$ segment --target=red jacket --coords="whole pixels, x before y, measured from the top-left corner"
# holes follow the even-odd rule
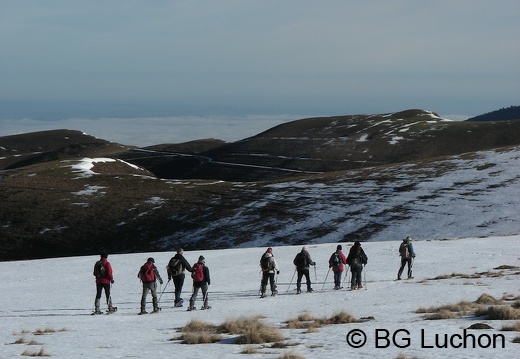
[[[338,249],[337,251],[336,249],[336,253],[339,253],[341,257],[341,265],[338,267],[332,267],[333,271],[336,272],[343,272],[344,270],[344,265],[347,264],[347,260],[345,256],[342,252],[342,251]]]
[[[101,261],[104,265],[106,270],[105,275],[104,277],[96,278],[96,284],[110,284],[113,280],[113,273],[112,268],[110,264],[107,259],[108,258],[101,258]]]

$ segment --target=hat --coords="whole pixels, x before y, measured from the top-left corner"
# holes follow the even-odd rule
[[[107,253],[103,252],[100,254],[101,259],[102,258],[107,258],[108,257]]]
[[[198,262],[204,263],[205,259],[202,255],[200,257],[199,255]]]
[[[183,254],[183,248],[179,248],[178,250],[177,248],[177,254]]]
[[[147,259],[148,262],[155,263],[154,258],[150,257]]]
[[[338,245],[337,248],[337,250],[342,250],[342,245]]]
[[[360,247],[361,245],[362,244],[358,241],[355,241],[354,246],[356,247]]]
[[[306,251],[307,250],[307,246],[303,246],[302,251]]]
[[[408,236],[404,239],[408,242],[411,242],[412,240],[410,236]]]
[[[272,248],[270,247],[265,251],[268,253],[272,253]]]

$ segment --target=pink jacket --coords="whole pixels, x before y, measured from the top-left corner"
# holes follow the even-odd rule
[[[339,253],[341,257],[341,265],[338,267],[332,267],[333,271],[336,272],[343,272],[344,270],[344,265],[347,264],[347,260],[345,256],[342,252],[342,251],[338,249],[337,251],[336,249],[336,253]]]

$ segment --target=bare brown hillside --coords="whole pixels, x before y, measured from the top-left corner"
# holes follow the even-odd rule
[[[316,243],[324,241],[382,240],[407,228],[429,228],[441,216],[454,218],[452,227],[428,229],[429,236],[463,236],[520,231],[513,199],[518,198],[520,180],[516,172],[520,142],[520,122],[450,122],[428,111],[410,110],[392,114],[344,116],[303,119],[278,126],[252,137],[231,143],[211,139],[178,144],[161,144],[145,148],[134,148],[91,137],[79,131],[59,130],[0,137],[0,260],[36,258],[91,254],[104,250],[115,253],[176,249],[179,245],[189,249],[283,244]],[[456,223],[457,212],[475,211],[473,223]]]

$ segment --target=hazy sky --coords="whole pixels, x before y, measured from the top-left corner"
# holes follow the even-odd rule
[[[32,119],[37,120],[120,118],[136,117],[145,118],[176,116],[244,116],[244,121],[251,120],[247,115],[285,115],[289,118],[303,116],[393,112],[411,108],[427,109],[442,114],[476,115],[520,103],[520,0],[354,1],[261,0],[153,1],[115,0],[0,0],[0,120]]]

